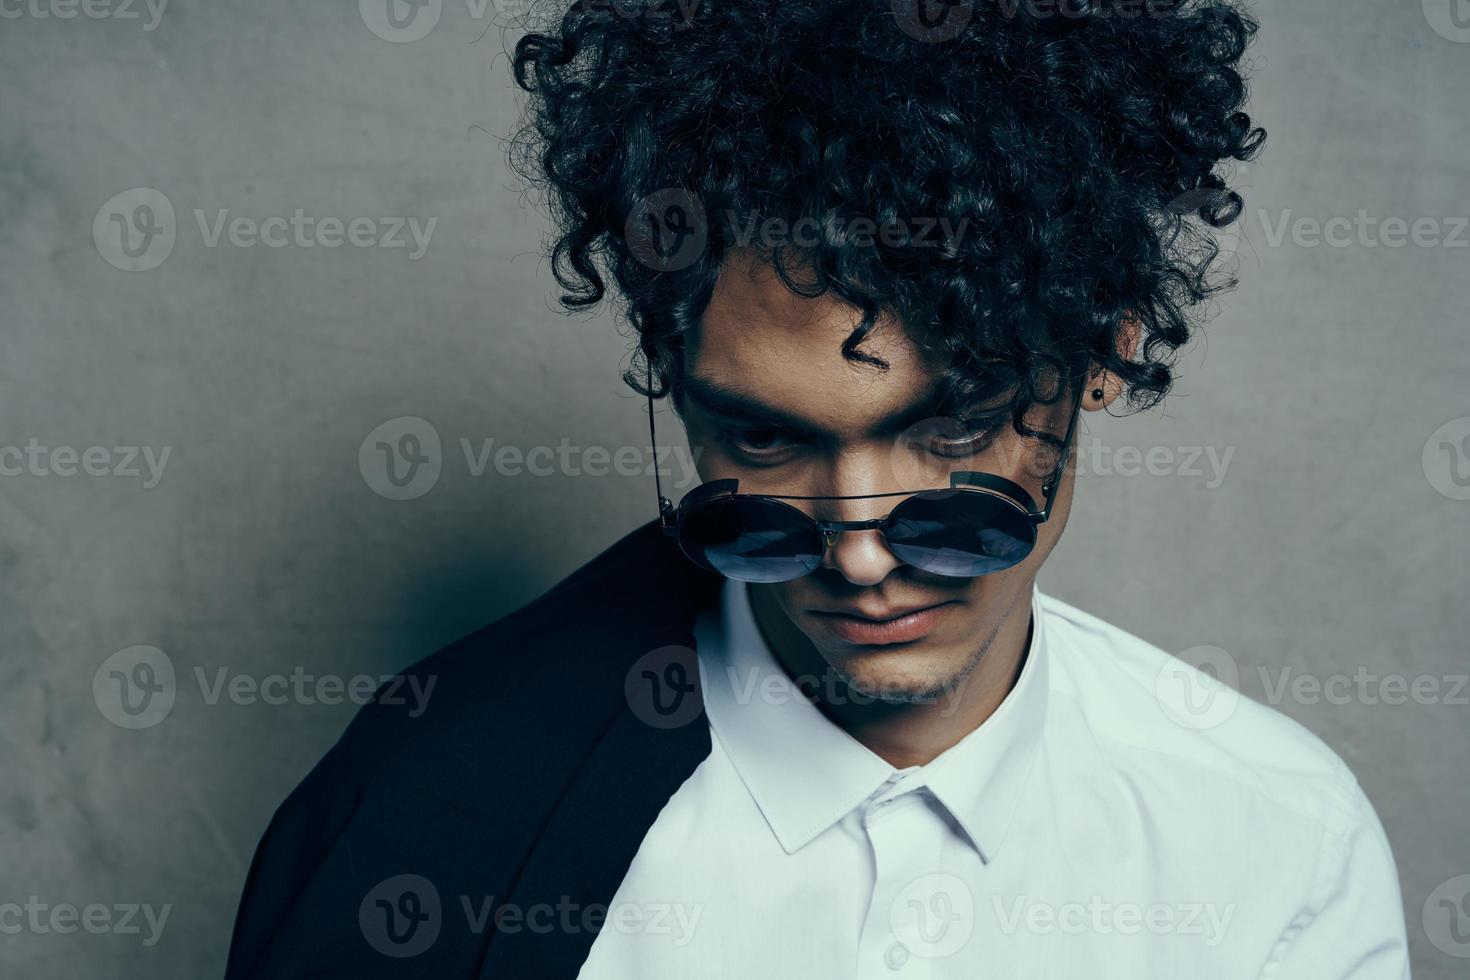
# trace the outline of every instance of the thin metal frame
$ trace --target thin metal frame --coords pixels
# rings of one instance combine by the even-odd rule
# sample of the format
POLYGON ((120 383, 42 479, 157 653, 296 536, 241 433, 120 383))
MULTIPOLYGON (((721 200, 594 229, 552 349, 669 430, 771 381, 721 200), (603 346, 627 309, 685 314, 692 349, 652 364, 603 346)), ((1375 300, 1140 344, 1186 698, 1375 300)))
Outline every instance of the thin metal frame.
MULTIPOLYGON (((874 494, 809 496, 803 495, 742 494, 738 492, 739 480, 732 478, 709 481, 692 489, 682 497, 677 507, 662 494, 657 463, 657 444, 652 393, 652 366, 648 363, 649 392, 647 396, 651 447, 655 460, 654 471, 661 526, 665 534, 677 535, 680 523, 691 507, 716 499, 744 498, 781 501, 796 500, 850 500, 942 494, 957 490, 1001 495, 1034 525, 1039 526, 1049 518, 1060 482, 1071 453, 1072 439, 1080 413, 1086 382, 1086 374, 1077 386, 1075 402, 1063 442, 1059 462, 1042 486, 1046 505, 1038 511, 1030 493, 1013 482, 997 475, 975 471, 957 471, 950 474, 950 487, 888 492, 874 494)), ((881 530, 890 524, 893 511, 883 517, 861 521, 828 521, 814 518, 796 508, 792 508, 812 522, 822 534, 825 548, 830 548, 842 531, 881 530)))

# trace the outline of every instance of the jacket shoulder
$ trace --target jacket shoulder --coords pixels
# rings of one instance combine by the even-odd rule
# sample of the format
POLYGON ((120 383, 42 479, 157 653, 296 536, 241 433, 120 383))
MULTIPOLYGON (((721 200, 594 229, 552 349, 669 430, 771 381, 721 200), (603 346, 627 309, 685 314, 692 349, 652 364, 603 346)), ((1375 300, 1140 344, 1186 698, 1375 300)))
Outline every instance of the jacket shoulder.
POLYGON ((623 674, 639 656, 673 636, 689 634, 698 605, 707 599, 712 579, 687 562, 653 521, 627 534, 527 604, 409 666, 387 682, 357 714, 331 752, 350 767, 392 773, 398 761, 410 772, 422 768, 426 756, 453 759, 470 750, 483 768, 484 737, 530 746, 556 738, 555 730, 580 713, 621 706, 623 674))
POLYGON ((451 877, 465 864, 494 879, 510 875, 557 805, 566 785, 626 706, 623 682, 631 665, 645 652, 674 642, 693 644, 692 626, 700 604, 714 595, 719 579, 688 564, 654 522, 634 530, 526 605, 406 668, 378 690, 332 747, 278 808, 256 851, 245 885, 230 952, 229 978, 263 976, 258 964, 304 955, 318 942, 323 909, 352 898, 418 849, 420 863, 451 877), (507 787, 514 787, 515 806, 507 806, 507 787))

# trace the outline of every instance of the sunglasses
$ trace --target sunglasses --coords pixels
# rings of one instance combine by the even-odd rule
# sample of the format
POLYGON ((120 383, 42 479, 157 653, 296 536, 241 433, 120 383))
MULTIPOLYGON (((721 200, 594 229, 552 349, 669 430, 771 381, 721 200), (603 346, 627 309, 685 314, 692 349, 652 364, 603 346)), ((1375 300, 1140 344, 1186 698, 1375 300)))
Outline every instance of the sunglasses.
MULTIPOLYGON (((683 496, 677 508, 664 496, 655 470, 661 526, 693 563, 734 580, 763 583, 788 581, 815 571, 842 531, 880 531, 889 551, 903 563, 943 576, 974 577, 1004 570, 1024 560, 1035 546, 1039 526, 1048 519, 1067 459, 1082 400, 1080 384, 1058 461, 1043 484, 1044 505, 1038 508, 1030 494, 1016 483, 994 474, 970 471, 952 472, 948 488, 843 496, 806 496, 739 493, 737 479, 720 479, 699 485, 683 496), (885 517, 862 521, 832 521, 815 519, 787 501, 874 499, 905 496, 885 517)), ((651 393, 649 397, 650 436, 656 448, 651 393)))

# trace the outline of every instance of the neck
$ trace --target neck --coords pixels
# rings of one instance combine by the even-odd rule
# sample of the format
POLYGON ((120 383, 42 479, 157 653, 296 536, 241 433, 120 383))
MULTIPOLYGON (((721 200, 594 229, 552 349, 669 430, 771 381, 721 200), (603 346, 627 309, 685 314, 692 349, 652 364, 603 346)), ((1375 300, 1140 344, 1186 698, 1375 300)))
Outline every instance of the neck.
POLYGON ((875 754, 896 768, 925 764, 968 735, 993 714, 1016 683, 1029 646, 1033 626, 1030 613, 1030 583, 1016 595, 951 684, 933 699, 911 702, 892 702, 856 695, 838 672, 758 587, 748 590, 757 625, 783 670, 793 678, 822 677, 823 683, 817 686, 815 704, 823 714, 875 754))

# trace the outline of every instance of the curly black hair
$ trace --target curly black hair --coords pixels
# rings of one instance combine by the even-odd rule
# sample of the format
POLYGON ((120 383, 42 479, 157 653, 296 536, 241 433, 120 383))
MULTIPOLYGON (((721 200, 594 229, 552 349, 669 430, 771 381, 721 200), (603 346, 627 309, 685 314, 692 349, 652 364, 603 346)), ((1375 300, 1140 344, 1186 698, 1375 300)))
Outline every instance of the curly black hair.
POLYGON ((640 393, 678 398, 683 332, 698 322, 731 249, 756 248, 793 292, 815 297, 829 290, 863 314, 841 351, 851 360, 887 366, 858 347, 882 314, 897 316, 915 344, 942 357, 944 405, 1009 393, 1016 428, 1035 435, 1022 419, 1032 404, 1055 402, 1090 363, 1121 378, 1134 409, 1156 405, 1173 383, 1172 357, 1195 329, 1194 307, 1237 280, 1214 276, 1214 231, 1236 219, 1244 203, 1215 170, 1227 158, 1251 160, 1266 136, 1246 115, 1242 57, 1258 26, 1237 3, 1217 0, 679 0, 563 0, 514 46, 514 80, 531 97, 511 147, 511 166, 545 194, 558 230, 550 253, 564 308, 576 311, 601 302, 608 273, 640 342, 624 379, 640 393), (756 215, 762 228, 825 228, 801 240, 741 237, 756 215), (675 263, 656 238, 662 229, 694 242, 675 263), (1119 333, 1130 319, 1142 328, 1132 357, 1119 354, 1119 333), (873 229, 928 229, 942 221, 947 237, 873 234, 873 229))

